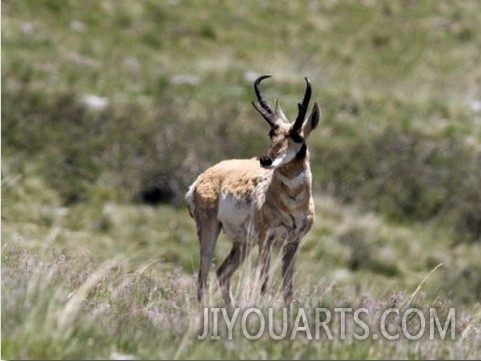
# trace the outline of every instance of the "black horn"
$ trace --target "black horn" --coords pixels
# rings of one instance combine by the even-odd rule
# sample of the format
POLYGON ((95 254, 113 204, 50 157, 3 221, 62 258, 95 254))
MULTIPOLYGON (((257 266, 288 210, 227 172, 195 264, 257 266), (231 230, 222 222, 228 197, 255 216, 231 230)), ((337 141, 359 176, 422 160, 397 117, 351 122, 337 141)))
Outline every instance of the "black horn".
POLYGON ((298 103, 298 115, 295 121, 293 128, 293 132, 298 132, 301 130, 307 111, 309 103, 311 96, 311 87, 309 79, 305 76, 306 85, 306 89, 302 103, 298 103))
POLYGON ((265 98, 262 94, 259 88, 260 82, 265 79, 271 77, 271 75, 262 75, 255 80, 254 85, 254 89, 259 103, 252 102, 254 107, 266 120, 272 127, 274 127, 275 121, 275 114, 270 108, 265 98))

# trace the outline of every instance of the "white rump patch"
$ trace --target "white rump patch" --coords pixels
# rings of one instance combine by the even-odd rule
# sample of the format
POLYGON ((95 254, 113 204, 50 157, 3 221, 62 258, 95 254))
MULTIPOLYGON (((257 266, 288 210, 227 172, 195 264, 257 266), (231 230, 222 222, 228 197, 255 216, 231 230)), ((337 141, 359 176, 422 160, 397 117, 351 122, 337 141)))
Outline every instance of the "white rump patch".
POLYGON ((185 200, 186 200, 189 211, 189 212, 193 217, 195 210, 195 206, 193 200, 193 194, 196 186, 197 180, 189 187, 189 188, 187 192, 186 191, 185 200))

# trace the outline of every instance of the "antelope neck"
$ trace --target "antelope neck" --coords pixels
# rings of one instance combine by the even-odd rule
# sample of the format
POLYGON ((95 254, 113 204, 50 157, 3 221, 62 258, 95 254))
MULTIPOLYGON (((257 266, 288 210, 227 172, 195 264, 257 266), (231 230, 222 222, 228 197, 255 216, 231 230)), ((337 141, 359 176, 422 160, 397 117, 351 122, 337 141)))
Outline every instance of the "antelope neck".
POLYGON ((274 178, 289 188, 296 188, 303 184, 308 176, 310 169, 308 161, 306 162, 306 158, 302 159, 296 158, 291 162, 274 170, 274 178))

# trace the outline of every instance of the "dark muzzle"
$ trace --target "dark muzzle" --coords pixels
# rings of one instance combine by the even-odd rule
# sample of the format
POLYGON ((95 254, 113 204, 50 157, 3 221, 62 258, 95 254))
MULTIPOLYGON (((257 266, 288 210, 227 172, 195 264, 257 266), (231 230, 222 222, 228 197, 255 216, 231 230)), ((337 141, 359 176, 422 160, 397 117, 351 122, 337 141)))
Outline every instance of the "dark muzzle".
POLYGON ((268 167, 272 165, 272 159, 270 157, 264 156, 260 158, 260 162, 261 166, 266 167, 268 167))

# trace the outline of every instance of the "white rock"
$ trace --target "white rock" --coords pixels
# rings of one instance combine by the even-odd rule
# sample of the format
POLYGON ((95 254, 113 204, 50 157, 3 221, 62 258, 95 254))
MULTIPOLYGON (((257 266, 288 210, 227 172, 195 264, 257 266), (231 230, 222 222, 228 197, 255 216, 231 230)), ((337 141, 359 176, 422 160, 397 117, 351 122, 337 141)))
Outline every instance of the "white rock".
POLYGON ((101 97, 94 95, 84 95, 81 99, 82 103, 86 105, 88 107, 95 110, 102 110, 106 108, 109 104, 109 102, 107 98, 101 97))

